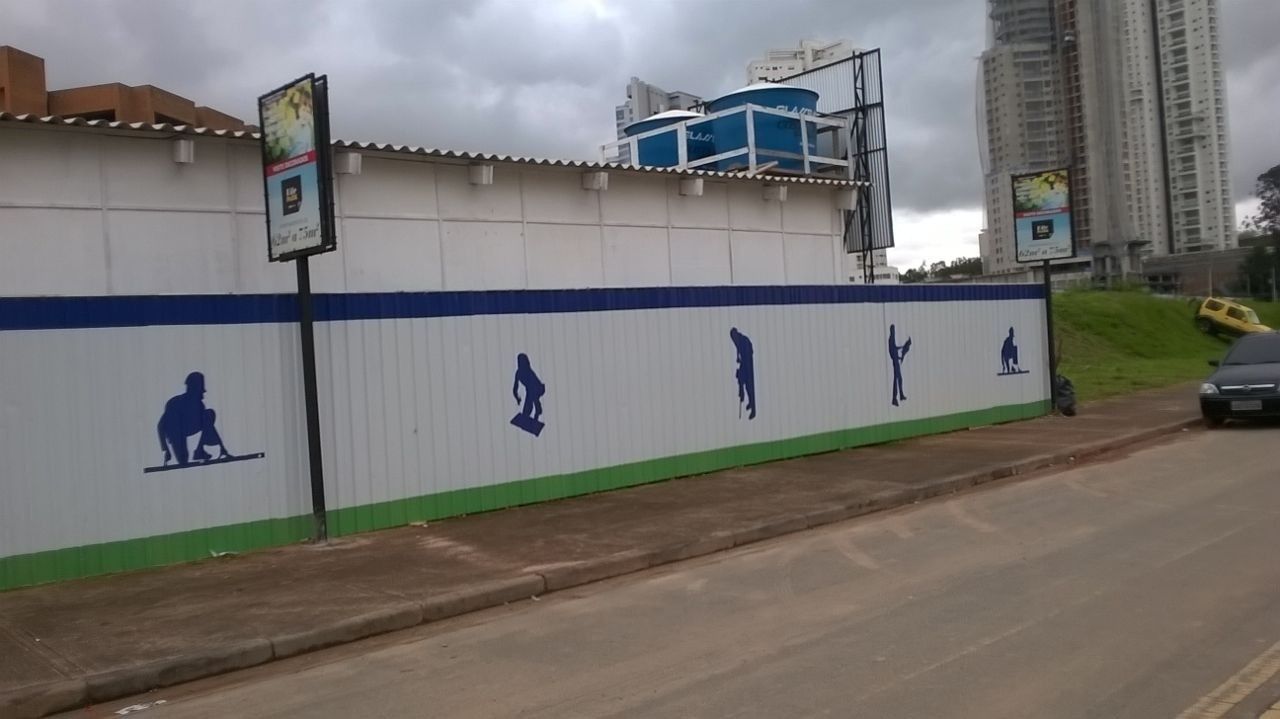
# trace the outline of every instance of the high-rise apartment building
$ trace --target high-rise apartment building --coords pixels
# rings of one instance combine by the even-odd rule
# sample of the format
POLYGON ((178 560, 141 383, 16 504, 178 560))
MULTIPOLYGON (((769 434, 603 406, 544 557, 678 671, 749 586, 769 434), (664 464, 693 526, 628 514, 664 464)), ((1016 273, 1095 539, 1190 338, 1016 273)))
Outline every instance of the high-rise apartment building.
POLYGON ((979 140, 985 187, 986 233, 984 271, 1001 272, 1017 269, 1014 251, 1011 175, 1060 167, 1068 153, 1065 126, 1063 76, 1057 46, 1053 0, 989 0, 988 49, 982 54, 979 75, 979 140))
MULTIPOLYGON (((669 110, 689 110, 703 101, 700 97, 681 91, 670 92, 632 76, 626 90, 627 101, 615 107, 616 138, 621 139, 625 137, 624 128, 630 124, 669 110)), ((629 147, 621 145, 618 149, 617 161, 626 163, 630 160, 629 147)))
POLYGON ((979 84, 980 139, 985 181, 987 226, 983 257, 987 272, 1018 270, 1015 260, 1009 176, 1064 165, 1072 169, 1074 219, 1081 263, 1091 263, 1096 274, 1112 275, 1135 270, 1141 253, 1162 254, 1224 249, 1234 246, 1234 217, 1228 182, 1224 88, 1217 36, 1217 0, 988 0, 990 27, 988 48, 982 57, 979 84))
MULTIPOLYGON (((1217 0, 1157 0, 1153 4, 1155 16, 1152 53, 1158 59, 1155 86, 1163 100, 1163 136, 1171 232, 1166 251, 1173 253, 1226 249, 1236 246, 1234 206, 1231 202, 1224 79, 1221 57, 1217 0)), ((1156 248, 1163 255, 1166 247, 1156 248)))
POLYGON ((827 42, 816 40, 802 40, 799 47, 793 48, 769 50, 763 57, 749 62, 747 69, 747 84, 777 80, 851 57, 857 51, 846 41, 827 42))

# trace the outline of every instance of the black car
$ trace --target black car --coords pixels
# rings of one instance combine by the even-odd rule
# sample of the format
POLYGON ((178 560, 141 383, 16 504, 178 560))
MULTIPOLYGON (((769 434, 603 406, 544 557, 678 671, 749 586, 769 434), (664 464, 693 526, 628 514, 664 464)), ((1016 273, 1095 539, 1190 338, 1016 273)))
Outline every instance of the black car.
POLYGON ((1269 417, 1280 417, 1280 333, 1270 332, 1244 336, 1235 342, 1221 362, 1211 360, 1210 364, 1218 368, 1201 386, 1199 394, 1202 413, 1207 426, 1211 428, 1220 426, 1228 419, 1245 419, 1269 417))

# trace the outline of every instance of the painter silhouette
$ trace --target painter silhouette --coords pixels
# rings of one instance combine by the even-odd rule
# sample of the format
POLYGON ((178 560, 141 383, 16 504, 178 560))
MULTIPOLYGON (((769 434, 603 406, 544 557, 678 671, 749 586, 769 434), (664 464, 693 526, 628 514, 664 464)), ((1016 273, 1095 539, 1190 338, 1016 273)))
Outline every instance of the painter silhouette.
POLYGON ((1002 370, 998 376, 1002 376, 1020 374, 1025 374, 1028 372, 1021 369, 1019 363, 1019 353, 1018 348, 1015 342, 1015 333, 1014 328, 1010 327, 1008 335, 1004 341, 1001 350, 1001 360, 1002 370))
POLYGON ((162 465, 146 468, 144 472, 152 472, 211 464, 262 458, 264 454, 235 455, 230 452, 216 426, 216 411, 205 406, 204 399, 206 388, 204 375, 199 371, 189 373, 185 380, 186 392, 168 399, 157 425, 157 433, 163 456, 162 465), (188 441, 191 436, 199 436, 194 453, 189 452, 188 441), (216 458, 209 454, 206 447, 216 447, 220 453, 216 458))
POLYGON ((900 401, 905 401, 907 398, 903 390, 903 379, 901 369, 901 365, 912 345, 912 341, 909 337, 903 345, 898 346, 896 342, 896 326, 891 324, 889 329, 888 344, 889 353, 892 363, 893 376, 892 395, 892 405, 899 406, 900 401))
POLYGON ((756 418, 756 400, 753 349, 752 341, 735 327, 730 329, 730 337, 735 346, 737 366, 735 376, 738 386, 739 414, 741 418, 744 400, 748 420, 756 418))
POLYGON ((541 400, 546 391, 546 387, 534 371, 527 354, 521 353, 517 357, 517 366, 512 389, 514 398, 517 404, 522 404, 522 409, 509 421, 512 425, 536 437, 540 435, 545 425, 539 419, 543 411, 541 400), (521 385, 524 389, 523 401, 520 395, 521 385))

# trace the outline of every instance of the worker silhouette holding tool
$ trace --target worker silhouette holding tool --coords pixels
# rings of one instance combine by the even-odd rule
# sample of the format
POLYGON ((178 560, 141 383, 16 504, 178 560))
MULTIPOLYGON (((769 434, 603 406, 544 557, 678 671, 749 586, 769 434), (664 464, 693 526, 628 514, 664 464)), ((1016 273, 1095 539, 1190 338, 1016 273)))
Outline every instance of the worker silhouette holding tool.
POLYGON ((901 364, 911 347, 913 341, 909 338, 901 347, 896 344, 896 326, 891 323, 889 332, 888 343, 889 354, 892 362, 893 376, 893 393, 892 402, 893 406, 899 406, 899 402, 907 399, 903 390, 903 380, 901 370, 901 364))
POLYGON ((1015 343, 1015 335, 1014 328, 1010 327, 1008 335, 1003 344, 1001 351, 1002 374, 1016 374, 1020 372, 1018 353, 1018 349, 1015 343))
POLYGON ((190 464, 187 441, 190 436, 199 434, 196 450, 190 457, 199 463, 213 459, 204 447, 218 446, 220 453, 218 459, 232 458, 215 427, 216 414, 213 409, 206 408, 203 399, 206 392, 204 375, 200 372, 192 372, 185 379, 186 392, 167 400, 157 428, 165 466, 175 459, 178 465, 183 466, 190 464))
POLYGON ((734 344, 736 349, 737 368, 735 374, 738 386, 739 408, 740 418, 744 400, 749 420, 756 418, 756 402, 753 351, 753 347, 750 339, 735 328, 731 328, 730 337, 734 344))
POLYGON ((511 424, 535 436, 539 436, 545 425, 539 419, 543 411, 541 400, 546 391, 546 387, 534 371, 527 355, 521 352, 517 358, 517 369, 514 376, 513 395, 517 404, 521 404, 520 388, 523 384, 524 390, 522 410, 511 419, 511 424))

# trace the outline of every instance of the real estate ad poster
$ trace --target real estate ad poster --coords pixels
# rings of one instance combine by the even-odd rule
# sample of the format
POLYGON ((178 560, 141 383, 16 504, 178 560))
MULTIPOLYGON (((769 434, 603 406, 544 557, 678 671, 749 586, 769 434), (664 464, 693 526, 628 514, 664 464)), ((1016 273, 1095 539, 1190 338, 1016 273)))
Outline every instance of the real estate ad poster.
POLYGON ((323 113, 326 105, 322 96, 325 87, 309 75, 259 99, 270 260, 277 261, 332 249, 331 232, 327 232, 326 214, 330 207, 328 188, 322 180, 327 177, 326 164, 320 151, 327 143, 323 113))
POLYGON ((1076 253, 1072 215, 1069 170, 1057 169, 1038 173, 1014 176, 1012 180, 1015 233, 1016 260, 1023 263, 1074 257, 1076 253))

